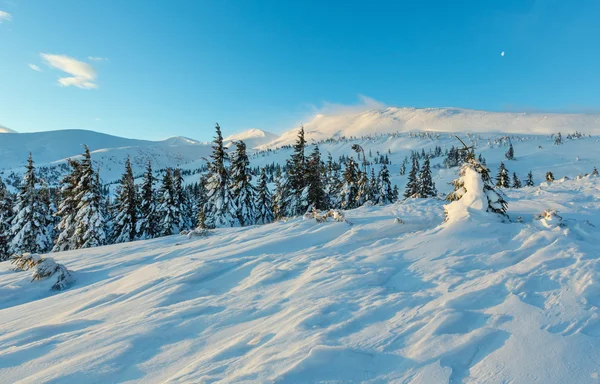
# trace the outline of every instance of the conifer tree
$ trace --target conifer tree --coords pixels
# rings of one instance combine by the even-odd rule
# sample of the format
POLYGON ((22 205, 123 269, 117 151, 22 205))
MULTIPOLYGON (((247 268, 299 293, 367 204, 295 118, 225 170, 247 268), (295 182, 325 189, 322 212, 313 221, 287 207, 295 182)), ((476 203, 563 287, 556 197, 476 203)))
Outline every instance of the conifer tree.
POLYGON ((394 198, 394 192, 390 180, 390 176, 389 171, 386 165, 384 164, 379 172, 378 181, 379 188, 378 199, 377 203, 384 205, 392 203, 397 200, 394 198))
POLYGON ((233 157, 231 168, 231 192, 233 201, 233 205, 236 209, 235 213, 237 220, 241 226, 253 225, 255 221, 256 211, 256 192, 254 187, 251 182, 252 177, 249 171, 249 160, 246 151, 246 144, 242 141, 238 141, 234 143, 236 148, 233 157))
POLYGON ((38 188, 39 183, 35 171, 34 163, 30 152, 24 177, 16 197, 16 203, 13 209, 15 215, 11 223, 11 234, 10 253, 43 253, 50 249, 52 242, 47 233, 47 221, 44 216, 43 207, 43 203, 38 188))
POLYGON ((378 202, 380 198, 379 194, 380 192, 380 188, 379 179, 380 178, 376 177, 374 168, 371 167, 371 175, 369 180, 371 195, 371 200, 374 204, 378 202))
POLYGON ((505 156, 507 159, 508 160, 514 160, 514 149, 512 143, 509 144, 509 149, 505 155, 505 156))
POLYGON ((307 161, 306 174, 307 196, 307 200, 308 206, 318 210, 324 210, 328 208, 328 204, 326 194, 325 195, 324 182, 325 168, 321 160, 321 157, 318 145, 315 144, 312 152, 307 161))
POLYGON ((274 214, 272 208, 273 204, 270 191, 268 190, 267 176, 264 168, 261 168, 261 171, 257 188, 256 216, 256 224, 265 224, 273 222, 274 218, 274 214))
POLYGON ((72 159, 67 159, 68 163, 71 169, 70 173, 63 177, 61 181, 60 193, 61 199, 56 216, 60 218, 56 228, 59 233, 52 251, 57 252, 75 249, 75 245, 73 236, 75 229, 75 217, 77 213, 78 202, 76 198, 75 191, 81 175, 79 162, 72 159))
POLYGON ((406 156, 401 164, 399 173, 401 176, 405 175, 406 171, 406 166, 408 162, 408 158, 406 156))
POLYGON ((393 202, 394 202, 398 201, 399 197, 399 190, 397 185, 394 185, 393 190, 393 202))
POLYGON ((417 183, 418 189, 417 193, 418 197, 424 198, 433 197, 437 195, 437 191, 434 183, 432 179, 430 164, 429 156, 426 156, 422 167, 419 174, 417 183))
POLYGON ((549 182, 553 182, 555 180, 554 176, 552 172, 547 172, 546 175, 546 181, 549 182))
POLYGON ((75 249, 88 248, 99 246, 106 244, 105 218, 102 213, 102 198, 100 188, 99 174, 93 170, 93 166, 89 149, 86 144, 84 153, 79 168, 80 175, 78 183, 74 190, 75 199, 77 202, 77 213, 74 219, 75 225, 73 236, 74 245, 75 249))
POLYGON ((282 219, 285 215, 285 207, 284 202, 285 198, 284 193, 284 189, 285 181, 281 173, 281 170, 278 168, 276 172, 274 193, 272 197, 272 209, 274 217, 277 220, 282 219))
POLYGON ((358 192, 357 181, 358 183, 358 173, 357 166, 353 158, 349 157, 346 162, 345 167, 343 174, 343 184, 340 193, 341 209, 351 209, 356 208, 356 204, 358 192))
POLYGON ((562 136, 560 132, 555 136, 554 146, 555 145, 561 145, 562 143, 562 136))
POLYGON ((161 236, 167 236, 180 233, 179 221, 180 213, 176 203, 176 193, 173 184, 173 175, 171 169, 166 169, 162 181, 161 187, 158 194, 157 214, 160 220, 159 225, 161 236))
POLYGON ((133 173, 131 166, 130 158, 127 157, 125 165, 125 171, 121 177, 119 193, 116 199, 114 207, 116 214, 112 223, 112 243, 130 242, 136 239, 137 231, 137 220, 138 216, 137 197, 133 173))
POLYGON ((160 217, 158 216, 156 198, 154 190, 155 178, 153 174, 151 161, 149 159, 143 178, 141 189, 139 214, 139 218, 137 222, 137 234, 140 239, 151 239, 160 236, 160 217))
POLYGON ((454 187, 454 191, 447 196, 447 200, 452 202, 459 200, 467 193, 466 176, 475 171, 481 179, 481 183, 482 191, 486 197, 487 203, 486 211, 495 213, 503 217, 507 217, 507 204, 503 197, 501 192, 496 191, 493 186, 493 183, 489 174, 489 169, 477 161, 473 152, 465 150, 467 152, 466 159, 461 168, 458 179, 451 182, 454 187))
POLYGON ((496 187, 507 188, 511 187, 510 186, 510 177, 508 171, 505 166, 503 162, 501 162, 499 167, 498 174, 496 178, 496 187))
POLYGON ((10 224, 13 218, 13 197, 0 177, 0 262, 8 259, 10 255, 10 249, 9 245, 11 238, 10 224))
POLYGON ((594 167, 592 172, 591 175, 594 176, 598 176, 599 174, 599 173, 596 167, 594 167))
POLYGON ((528 172, 530 173, 528 173, 525 185, 529 187, 535 185, 533 178, 533 175, 531 171, 528 172))
POLYGON ((364 204, 369 201, 372 201, 372 197, 371 184, 368 177, 367 173, 359 170, 358 173, 356 205, 359 206, 365 205, 364 204))
POLYGON ((418 194, 418 181, 419 163, 417 157, 413 155, 411 169, 408 176, 408 181, 405 189, 404 196, 405 198, 409 198, 414 197, 418 194))
POLYGON ((175 205, 179 214, 176 219, 176 224, 179 229, 179 231, 183 230, 187 230, 191 229, 192 225, 192 218, 190 212, 191 210, 188 204, 188 199, 184 190, 183 185, 183 179, 180 168, 175 168, 173 171, 173 183, 174 197, 175 205))
POLYGON ((329 154, 326 169, 326 183, 325 192, 327 200, 327 206, 331 209, 337 209, 341 208, 341 192, 342 184, 339 173, 339 169, 336 163, 334 163, 332 159, 331 154, 329 154))
POLYGON ((306 188, 306 164, 305 149, 306 143, 305 138, 304 127, 301 125, 296 142, 293 147, 293 153, 286 166, 287 169, 286 176, 287 185, 285 189, 286 193, 285 198, 287 207, 287 211, 288 216, 295 216, 304 214, 308 207, 308 198, 306 188))
POLYGON ((513 188, 518 189, 522 187, 521 181, 520 181, 515 172, 513 172, 513 179, 512 186, 513 188))
POLYGON ((222 136, 220 126, 216 123, 216 135, 214 139, 212 149, 211 161, 208 167, 208 176, 206 184, 206 201, 204 205, 204 213, 206 217, 206 224, 209 228, 222 227, 230 227, 238 225, 239 223, 235 214, 237 210, 233 203, 232 198, 231 191, 229 187, 230 181, 229 171, 226 166, 228 156, 224 149, 222 136))

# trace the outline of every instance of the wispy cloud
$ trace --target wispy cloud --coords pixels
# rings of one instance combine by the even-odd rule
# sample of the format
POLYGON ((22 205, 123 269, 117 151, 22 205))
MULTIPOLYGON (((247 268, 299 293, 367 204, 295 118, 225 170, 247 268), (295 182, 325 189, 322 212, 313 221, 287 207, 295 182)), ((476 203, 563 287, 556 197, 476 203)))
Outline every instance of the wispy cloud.
POLYGON ((0 23, 2 23, 6 21, 10 21, 12 20, 12 16, 10 13, 3 11, 0 10, 0 23))
POLYGON ((312 113, 315 114, 338 115, 353 114, 375 109, 385 108, 386 104, 375 99, 364 95, 358 94, 358 103, 349 105, 324 101, 321 107, 312 106, 312 113))
POLYGON ((102 57, 88 56, 88 60, 93 61, 108 61, 108 58, 102 57))
POLYGON ((96 80, 97 74, 95 69, 89 64, 65 55, 58 55, 41 53, 42 59, 50 66, 60 70, 70 75, 69 77, 62 77, 58 79, 58 83, 62 86, 73 86, 84 89, 93 89, 97 88, 96 80))
POLYGON ((30 68, 35 71, 40 72, 42 72, 41 68, 38 66, 34 64, 30 64, 32 63, 28 64, 29 68, 30 68))

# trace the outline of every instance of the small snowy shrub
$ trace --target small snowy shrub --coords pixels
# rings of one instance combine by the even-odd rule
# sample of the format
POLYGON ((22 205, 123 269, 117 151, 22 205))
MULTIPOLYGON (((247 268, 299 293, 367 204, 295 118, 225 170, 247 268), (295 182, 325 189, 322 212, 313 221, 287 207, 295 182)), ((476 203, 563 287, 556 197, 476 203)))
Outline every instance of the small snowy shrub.
POLYGON ((10 263, 14 265, 16 270, 25 271, 30 269, 34 267, 38 264, 43 260, 38 254, 26 253, 16 254, 12 256, 10 263))
POLYGON ((188 232, 187 232, 186 236, 190 239, 209 236, 210 233, 208 229, 204 228, 197 228, 188 232))
POLYGON ((405 224, 405 222, 399 218, 396 217, 394 220, 394 223, 397 224, 405 224))
POLYGON ((332 209, 322 214, 317 210, 313 208, 312 211, 306 212, 303 219, 315 219, 319 223, 327 222, 330 219, 337 222, 347 222, 343 213, 340 211, 332 209))
POLYGON ((561 226, 565 226, 562 222, 563 219, 562 216, 558 215, 558 211, 554 209, 547 209, 540 214, 536 215, 534 218, 541 221, 544 226, 548 227, 561 226))
POLYGON ((51 288, 54 290, 62 290, 66 288, 71 284, 73 280, 71 272, 67 268, 60 264, 55 262, 53 258, 42 258, 37 254, 24 253, 19 255, 14 255, 11 262, 15 267, 15 269, 23 271, 29 270, 33 270, 33 277, 32 281, 37 281, 51 277, 56 277, 56 281, 51 288))

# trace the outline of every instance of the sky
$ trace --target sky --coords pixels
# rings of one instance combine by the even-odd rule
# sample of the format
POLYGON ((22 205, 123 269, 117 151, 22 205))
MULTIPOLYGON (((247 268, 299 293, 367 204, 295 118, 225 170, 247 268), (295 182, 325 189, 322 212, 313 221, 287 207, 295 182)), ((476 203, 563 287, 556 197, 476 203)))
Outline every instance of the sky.
POLYGON ((410 1, 279 1, 212 1, 0 0, 0 125, 22 132, 64 129, 88 129, 131 138, 158 139, 179 135, 210 141, 217 121, 226 135, 252 128, 281 132, 293 128, 316 113, 385 106, 436 107, 457 107, 499 111, 533 111, 583 113, 600 112, 600 49, 600 2, 596 0, 410 1))

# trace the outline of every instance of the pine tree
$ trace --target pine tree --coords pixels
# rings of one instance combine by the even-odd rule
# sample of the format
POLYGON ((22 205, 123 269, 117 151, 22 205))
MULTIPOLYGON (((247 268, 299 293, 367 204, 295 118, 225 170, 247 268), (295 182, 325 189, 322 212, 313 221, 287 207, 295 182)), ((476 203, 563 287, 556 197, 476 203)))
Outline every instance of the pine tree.
POLYGON ((514 160, 514 149, 512 143, 509 144, 509 149, 505 155, 505 157, 509 160, 514 160))
POLYGON ((555 138, 554 145, 561 145, 562 143, 562 137, 560 131, 556 136, 555 138))
POLYGON ((418 189, 417 192, 418 197, 424 198, 433 197, 437 196, 437 191, 434 183, 432 179, 429 156, 426 156, 422 167, 419 174, 417 184, 418 189))
POLYGON ((592 172, 591 175, 594 176, 598 176, 599 174, 599 173, 596 167, 594 167, 592 172))
POLYGON ((188 204, 188 199, 184 190, 183 185, 183 179, 180 168, 175 168, 173 171, 173 181, 174 199, 174 203, 177 209, 178 215, 176 218, 176 225, 179 229, 179 231, 184 230, 188 230, 192 228, 192 223, 191 210, 188 204))
POLYGON ((284 187, 286 183, 281 173, 281 170, 278 168, 276 172, 274 193, 272 197, 272 209, 274 217, 277 220, 282 219, 285 215, 285 209, 284 202, 285 198, 284 193, 285 195, 284 187))
POLYGON ((519 179, 516 174, 516 173, 513 172, 513 178, 512 187, 516 189, 518 189, 522 187, 521 181, 519 179))
POLYGON ((13 199, 11 194, 0 177, 0 262, 8 259, 10 255, 10 249, 9 245, 11 238, 10 224, 13 218, 13 199))
POLYGON ((55 236, 55 226, 56 222, 55 218, 56 210, 56 206, 52 200, 51 189, 43 179, 40 179, 40 186, 39 190, 40 200, 40 215, 43 220, 41 224, 45 228, 44 231, 48 240, 48 244, 45 250, 47 252, 51 251, 53 244, 53 240, 55 236))
POLYGON ((552 172, 547 172, 546 175, 546 181, 549 182, 553 182, 555 180, 554 176, 552 172))
POLYGON ((43 203, 38 188, 38 180, 35 174, 35 168, 31 153, 29 156, 25 174, 17 195, 16 203, 13 209, 15 215, 11 223, 11 234, 10 253, 44 253, 52 246, 52 240, 47 233, 47 222, 43 210, 43 203))
POLYGON ((401 176, 405 175, 406 171, 406 166, 408 162, 408 158, 406 156, 401 164, 399 173, 401 176))
POLYGON ((129 242, 135 240, 137 233, 137 220, 138 216, 137 197, 133 173, 131 166, 130 158, 126 157, 125 170, 121 178, 119 192, 115 202, 115 207, 116 214, 114 220, 112 220, 112 243, 116 243, 129 242))
POLYGON ((394 202, 398 201, 399 197, 399 190, 397 185, 394 185, 393 190, 393 202, 394 202))
POLYGON ((73 235, 73 240, 75 249, 88 248, 104 245, 106 242, 105 219, 102 213, 102 197, 100 189, 101 188, 98 173, 93 171, 93 166, 89 149, 86 144, 84 153, 79 168, 80 176, 77 185, 74 190, 75 199, 77 202, 77 213, 74 219, 75 225, 75 229, 73 235))
POLYGON ((70 173, 63 177, 60 190, 61 202, 59 205, 56 215, 60 220, 56 228, 59 234, 54 245, 53 252, 57 252, 75 249, 75 245, 73 236, 75 229, 75 217, 77 213, 77 208, 78 202, 76 198, 75 191, 81 175, 80 168, 80 164, 77 160, 67 159, 68 163, 71 169, 70 173))
POLYGON ((418 194, 418 181, 419 163, 417 157, 413 155, 412 162, 412 166, 408 176, 408 181, 405 189, 404 196, 405 198, 409 198, 414 197, 418 194))
POLYGON ((358 192, 357 181, 358 183, 358 173, 357 166, 353 158, 351 157, 346 160, 345 168, 343 174, 343 184, 340 193, 341 209, 351 209, 356 208, 356 203, 358 192))
POLYGON ((235 213, 237 220, 241 226, 253 225, 255 222, 256 211, 255 200, 256 191, 251 182, 252 178, 249 171, 249 160, 246 151, 246 144, 242 141, 238 141, 234 143, 236 148, 234 154, 231 167, 231 192, 233 201, 233 205, 236 209, 235 213))
POLYGON ((509 173, 505 166, 503 162, 501 162, 499 167, 498 174, 496 178, 496 187, 507 188, 511 187, 510 186, 510 178, 509 173))
POLYGON ((371 200, 374 204, 378 202, 380 198, 379 194, 380 192, 381 187, 380 189, 379 178, 375 176, 375 171, 372 167, 371 170, 371 174, 369 182, 370 186, 371 196, 371 200))
POLYGON ((157 214, 160 220, 159 225, 161 236, 167 236, 180 233, 179 220, 180 213, 176 204, 176 194, 173 185, 173 175, 171 169, 166 169, 163 176, 161 187, 158 194, 157 214))
POLYGON ((383 205, 392 203, 398 199, 394 199, 394 192, 390 180, 390 176, 389 171, 386 165, 384 164, 381 169, 378 176, 378 180, 379 190, 377 203, 383 205))
POLYGON ((528 172, 530 173, 528 173, 525 185, 529 187, 532 186, 536 185, 535 184, 533 180, 533 176, 531 171, 528 172))
POLYGON ((332 159, 331 154, 329 154, 326 169, 325 193, 327 200, 327 206, 331 209, 341 209, 341 192, 342 184, 339 173, 339 167, 334 163, 332 159))
POLYGON ((293 147, 293 153, 286 166, 287 170, 286 175, 287 185, 285 189, 286 193, 285 199, 287 207, 287 212, 288 216, 295 216, 304 214, 308 207, 308 198, 306 188, 307 184, 306 179, 306 165, 305 148, 306 144, 304 131, 304 127, 301 125, 296 142, 293 147))
POLYGON ((213 152, 211 156, 211 161, 208 167, 208 176, 206 184, 206 201, 204 205, 204 211, 206 218, 206 224, 209 228, 222 227, 230 227, 238 225, 239 223, 235 214, 237 210, 233 204, 231 192, 229 186, 230 178, 226 163, 228 156, 224 149, 222 136, 220 127, 217 123, 216 128, 216 135, 213 142, 213 152))
POLYGON ((486 211, 495 213, 503 217, 507 217, 507 204, 503 197, 501 192, 496 191, 493 186, 493 183, 489 174, 489 169, 476 160, 474 153, 471 151, 465 151, 467 154, 466 159, 461 168, 458 179, 451 182, 454 187, 454 191, 447 196, 447 201, 456 201, 461 199, 467 192, 466 178, 467 174, 474 172, 480 177, 482 190, 486 197, 487 203, 486 211))
POLYGON ((161 231, 160 226, 160 218, 158 215, 156 198, 154 190, 155 178, 153 174, 151 161, 149 160, 145 171, 141 188, 139 215, 139 219, 137 222, 137 234, 140 239, 151 239, 160 236, 161 231))
POLYGON ((324 210, 328 208, 328 204, 324 186, 324 180, 325 170, 322 162, 318 145, 315 144, 312 152, 307 161, 306 174, 307 196, 307 200, 308 206, 318 210, 324 210))
POLYGON ((268 188, 267 177, 265 170, 265 168, 261 168, 261 171, 257 188, 256 214, 256 218, 255 220, 257 224, 265 224, 270 223, 274 221, 274 214, 272 208, 273 204, 271 194, 268 188))
POLYGON ((368 177, 366 172, 363 172, 359 170, 358 173, 357 190, 356 205, 359 206, 365 205, 364 204, 369 201, 372 201, 372 197, 371 184, 368 177))

